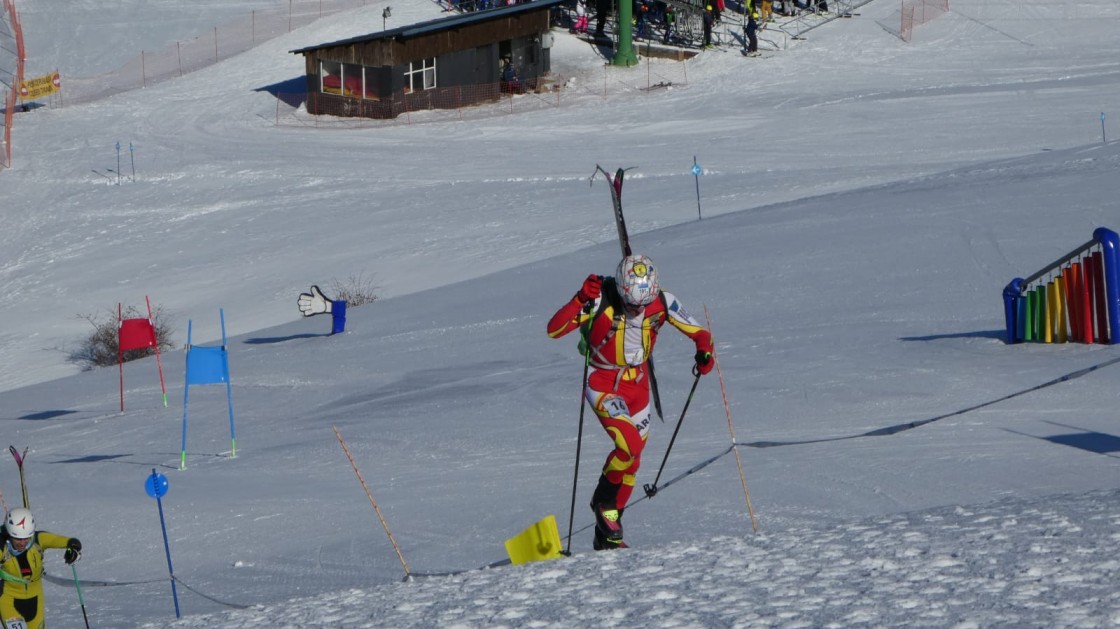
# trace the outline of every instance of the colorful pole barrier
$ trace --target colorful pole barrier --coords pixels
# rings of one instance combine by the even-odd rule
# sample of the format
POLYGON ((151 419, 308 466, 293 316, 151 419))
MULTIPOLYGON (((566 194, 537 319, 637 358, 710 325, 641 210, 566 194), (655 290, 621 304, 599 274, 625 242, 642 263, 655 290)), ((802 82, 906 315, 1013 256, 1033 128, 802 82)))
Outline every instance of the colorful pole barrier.
POLYGON ((1074 341, 1088 343, 1114 344, 1118 342, 1120 324, 1120 235, 1104 227, 1094 230, 1093 238, 1026 279, 1016 278, 1004 288, 1003 296, 1008 343, 1023 341, 1059 342, 1074 341))

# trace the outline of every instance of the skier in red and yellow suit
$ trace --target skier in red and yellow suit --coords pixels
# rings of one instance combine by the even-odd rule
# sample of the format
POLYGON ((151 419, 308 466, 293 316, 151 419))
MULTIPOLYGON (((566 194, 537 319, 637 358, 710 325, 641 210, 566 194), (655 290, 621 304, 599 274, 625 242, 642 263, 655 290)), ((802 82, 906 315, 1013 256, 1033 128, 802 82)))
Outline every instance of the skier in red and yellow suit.
POLYGON ((14 508, 7 515, 3 526, 0 530, 0 616, 0 628, 39 629, 44 626, 44 604, 41 578, 43 570, 43 550, 47 548, 65 549, 64 559, 67 564, 72 564, 81 557, 81 542, 76 538, 69 538, 45 531, 36 531, 31 512, 24 508, 14 508))
POLYGON ((615 446, 608 456, 591 503, 596 518, 595 549, 623 547, 621 515, 632 493, 650 423, 650 378, 648 362, 661 327, 667 322, 693 340, 696 346, 696 367, 699 374, 708 374, 714 365, 711 354, 713 346, 710 333, 688 314, 673 295, 661 290, 653 264, 646 256, 634 255, 623 258, 613 279, 590 274, 576 295, 553 315, 546 328, 550 337, 558 338, 587 325, 585 341, 590 368, 585 386, 585 396, 615 446))

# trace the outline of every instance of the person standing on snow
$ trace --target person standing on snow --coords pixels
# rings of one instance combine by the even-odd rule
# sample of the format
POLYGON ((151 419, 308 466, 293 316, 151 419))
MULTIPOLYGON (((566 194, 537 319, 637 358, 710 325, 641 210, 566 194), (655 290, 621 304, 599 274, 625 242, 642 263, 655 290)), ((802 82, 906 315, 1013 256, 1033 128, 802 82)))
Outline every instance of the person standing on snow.
POLYGON ((650 381, 649 362, 660 328, 667 322, 690 338, 696 344, 696 374, 708 374, 713 367, 711 334, 686 312, 674 295, 661 290, 652 260, 640 254, 623 258, 614 277, 588 276, 575 296, 555 313, 548 323, 547 330, 550 338, 559 338, 582 327, 585 335, 580 349, 588 353, 589 369, 584 395, 614 445, 606 460, 591 502, 596 521, 594 548, 598 550, 624 547, 621 517, 635 485, 641 454, 647 439, 650 422, 650 381))
POLYGON ((759 16, 755 9, 753 8, 752 3, 748 2, 748 20, 745 28, 745 32, 747 37, 748 43, 745 55, 754 57, 759 56, 757 36, 756 33, 758 26, 757 20, 759 16))
POLYGON ((708 4, 705 8, 702 18, 703 22, 703 41, 702 46, 705 48, 712 48, 712 30, 714 22, 713 9, 712 5, 708 4))
POLYGON ((0 530, 0 544, 2 551, 0 562, 0 627, 25 627, 29 629, 39 629, 44 626, 44 602, 41 578, 43 570, 43 550, 47 548, 65 549, 64 559, 67 564, 72 564, 80 558, 82 545, 77 538, 69 538, 45 531, 36 531, 33 516, 27 508, 15 508, 8 513, 3 526, 0 530))

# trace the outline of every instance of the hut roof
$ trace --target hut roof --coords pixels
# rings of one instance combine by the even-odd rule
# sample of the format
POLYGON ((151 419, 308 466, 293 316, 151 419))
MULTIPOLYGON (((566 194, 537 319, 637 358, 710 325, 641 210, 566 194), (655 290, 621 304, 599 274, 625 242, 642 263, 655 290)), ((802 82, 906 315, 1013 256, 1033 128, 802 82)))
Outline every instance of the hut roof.
POLYGON ((289 51, 294 54, 303 54, 315 50, 383 40, 397 39, 402 41, 435 32, 472 25, 523 13, 545 9, 549 9, 567 0, 533 0, 529 2, 480 11, 464 13, 436 19, 343 40, 320 44, 289 51))

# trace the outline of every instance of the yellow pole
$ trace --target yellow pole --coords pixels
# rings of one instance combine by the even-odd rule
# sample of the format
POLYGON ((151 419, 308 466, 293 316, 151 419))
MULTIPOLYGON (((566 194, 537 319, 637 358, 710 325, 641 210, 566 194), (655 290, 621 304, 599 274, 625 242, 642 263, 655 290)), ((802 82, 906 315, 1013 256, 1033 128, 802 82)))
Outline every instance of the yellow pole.
POLYGON ((1057 342, 1057 291, 1054 287, 1054 280, 1050 280, 1046 285, 1046 342, 1057 342))
POLYGON ((1060 276, 1054 279, 1057 296, 1058 305, 1057 312, 1057 337, 1056 342, 1060 343, 1064 343, 1068 342, 1067 324, 1068 314, 1068 305, 1066 295, 1065 279, 1060 276))

